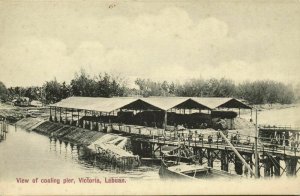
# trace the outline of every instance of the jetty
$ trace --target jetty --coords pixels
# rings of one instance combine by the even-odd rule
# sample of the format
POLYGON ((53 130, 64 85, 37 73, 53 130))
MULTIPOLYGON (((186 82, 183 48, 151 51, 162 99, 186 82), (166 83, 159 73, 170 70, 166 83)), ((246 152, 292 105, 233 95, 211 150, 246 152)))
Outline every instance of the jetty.
MULTIPOLYGON (((251 168, 258 167, 258 176, 270 177, 271 176, 281 176, 285 173, 288 176, 295 176, 299 170, 299 147, 290 145, 299 142, 299 134, 298 130, 290 129, 285 129, 284 133, 285 137, 281 137, 283 142, 275 143, 267 140, 262 135, 266 130, 259 126, 259 136, 257 137, 249 134, 245 134, 245 130, 235 127, 234 119, 240 115, 240 110, 251 110, 250 114, 252 119, 252 108, 240 100, 232 98, 211 98, 207 97, 203 98, 193 97, 153 97, 143 98, 121 97, 106 98, 94 97, 71 97, 54 104, 50 105, 50 116, 49 121, 58 124, 68 125, 74 128, 74 134, 76 134, 75 130, 86 129, 96 132, 105 134, 114 132, 130 138, 131 144, 130 150, 133 154, 142 157, 158 157, 163 155, 162 148, 168 146, 176 146, 183 145, 190 149, 194 154, 195 159, 201 163, 213 167, 215 161, 221 161, 221 170, 228 171, 228 165, 233 162, 237 175, 248 172, 243 166, 246 162, 251 168), (240 158, 221 135, 220 131, 224 134, 241 156, 240 158), (257 149, 258 155, 255 157, 255 141, 258 141, 257 149), (296 134, 295 138, 292 134, 296 134), (263 170, 263 174, 259 173, 263 170)), ((102 144, 94 145, 95 149, 112 149, 115 147, 106 144, 102 144)), ((281 135, 278 129, 275 135, 281 135)), ((62 130, 55 133, 59 135, 62 130)))
POLYGON ((0 142, 4 140, 6 137, 7 129, 6 118, 4 116, 0 116, 0 142))

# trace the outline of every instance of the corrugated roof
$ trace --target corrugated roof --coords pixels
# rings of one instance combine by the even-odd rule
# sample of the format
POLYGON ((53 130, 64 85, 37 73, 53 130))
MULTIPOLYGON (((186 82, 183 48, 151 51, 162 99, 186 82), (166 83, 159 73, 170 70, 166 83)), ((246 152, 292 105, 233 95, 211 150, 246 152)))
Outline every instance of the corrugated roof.
POLYGON ((116 97, 112 98, 96 97, 70 97, 65 99, 64 99, 57 103, 51 105, 49 106, 54 106, 58 107, 78 109, 91 110, 103 112, 110 112, 120 108, 137 100, 139 100, 137 98, 127 97, 116 97))
POLYGON ((191 97, 191 99, 208 107, 214 109, 218 107, 218 106, 223 104, 232 99, 233 98, 215 97, 191 97))
POLYGON ((127 109, 137 109, 135 110, 144 109, 142 110, 150 109, 155 110, 159 109, 164 110, 168 110, 172 108, 200 109, 215 109, 220 107, 229 108, 245 108, 250 109, 251 107, 234 98, 227 98, 205 97, 150 97, 144 98, 122 97, 105 98, 101 97, 71 97, 62 100, 55 104, 49 105, 58 107, 79 109, 99 111, 102 112, 111 112, 118 109, 122 108, 127 109))
POLYGON ((220 107, 221 108, 238 108, 251 109, 251 107, 245 104, 241 101, 237 99, 233 98, 217 97, 194 97, 190 98, 210 108, 215 109, 220 107))
POLYGON ((140 99, 150 104, 163 110, 167 110, 173 108, 178 105, 188 100, 190 98, 186 97, 149 97, 145 98, 142 98, 140 99))

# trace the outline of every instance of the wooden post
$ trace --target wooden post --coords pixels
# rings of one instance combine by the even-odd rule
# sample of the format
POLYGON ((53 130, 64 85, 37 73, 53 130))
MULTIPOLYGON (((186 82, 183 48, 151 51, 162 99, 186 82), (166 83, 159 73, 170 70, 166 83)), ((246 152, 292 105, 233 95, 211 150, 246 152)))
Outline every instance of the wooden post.
POLYGON ((93 130, 94 126, 93 128, 93 121, 90 121, 90 130, 93 130))
POLYGON ((271 175, 271 163, 268 157, 264 157, 263 161, 264 167, 264 177, 270 177, 271 175))
POLYGON ((67 108, 65 108, 65 124, 67 124, 67 108))
POLYGON ((221 170, 229 172, 228 171, 228 158, 227 151, 226 150, 222 150, 221 153, 221 170))
POLYGON ((209 167, 213 168, 213 159, 211 155, 212 154, 210 149, 207 149, 207 159, 208 167, 209 167))
POLYGON ((73 125, 73 107, 71 110, 71 120, 70 125, 73 125))
POLYGON ((54 107, 55 117, 54 118, 54 122, 57 122, 56 109, 56 107, 54 107))
POLYGON ((86 126, 86 120, 83 120, 82 124, 82 128, 84 128, 85 130, 86 126))
POLYGON ((60 109, 60 117, 59 122, 61 123, 62 122, 61 111, 61 106, 60 109))
POLYGON ((164 116, 164 134, 165 136, 165 132, 167 127, 167 111, 166 109, 164 116))
POLYGON ((203 163, 203 157, 202 148, 200 148, 199 151, 199 164, 202 165, 203 163))
POLYGON ((258 178, 259 178, 260 174, 259 176, 259 158, 257 146, 258 146, 258 129, 257 125, 258 127, 257 122, 258 124, 257 119, 257 108, 256 111, 256 115, 255 128, 255 132, 256 130, 255 135, 255 177, 258 178))
MULTIPOLYGON (((235 148, 226 137, 220 130, 219 132, 220 134, 230 147, 236 155, 242 162, 253 175, 254 173, 252 169, 251 169, 249 165, 248 165, 244 159, 235 148)), ((258 159, 257 160, 258 162, 258 159)))
POLYGON ((50 115, 49 120, 52 121, 52 115, 51 110, 51 106, 49 107, 50 111, 50 115))
POLYGON ((288 177, 293 176, 297 175, 296 174, 297 162, 298 161, 297 158, 292 157, 290 158, 289 158, 285 160, 286 166, 286 174, 288 177))
POLYGON ((274 169, 274 173, 275 177, 281 176, 279 175, 281 174, 280 171, 281 173, 280 168, 281 170, 280 165, 280 158, 279 157, 275 157, 274 160, 275 160, 274 169))
MULTIPOLYGON (((250 154, 249 159, 250 168, 253 170, 253 159, 252 158, 253 154, 250 154)), ((250 174, 250 178, 251 177, 254 175, 250 174)))
POLYGON ((79 127, 80 127, 80 123, 79 120, 80 122, 79 110, 78 108, 77 113, 77 121, 76 126, 79 127))
POLYGON ((238 156, 235 156, 235 170, 238 175, 242 175, 243 173, 243 164, 241 160, 240 160, 238 156))

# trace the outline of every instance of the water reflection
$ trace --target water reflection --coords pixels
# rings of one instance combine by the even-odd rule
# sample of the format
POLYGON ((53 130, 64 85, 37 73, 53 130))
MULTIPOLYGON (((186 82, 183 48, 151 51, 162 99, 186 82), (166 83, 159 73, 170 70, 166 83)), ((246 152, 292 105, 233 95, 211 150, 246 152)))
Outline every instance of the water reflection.
POLYGON ((5 140, 0 143, 0 182, 3 180, 10 180, 15 181, 15 178, 20 177, 26 178, 24 177, 32 178, 37 176, 42 177, 91 177, 122 177, 134 179, 138 179, 144 176, 146 179, 159 179, 158 172, 159 166, 144 166, 140 168, 128 171, 120 168, 114 167, 109 163, 91 154, 88 150, 81 146, 69 142, 65 142, 54 138, 49 138, 46 136, 40 135, 34 132, 29 132, 17 127, 12 126, 8 126, 8 132, 5 140))
POLYGON ((6 139, 7 128, 7 124, 3 121, 0 121, 0 142, 6 139))

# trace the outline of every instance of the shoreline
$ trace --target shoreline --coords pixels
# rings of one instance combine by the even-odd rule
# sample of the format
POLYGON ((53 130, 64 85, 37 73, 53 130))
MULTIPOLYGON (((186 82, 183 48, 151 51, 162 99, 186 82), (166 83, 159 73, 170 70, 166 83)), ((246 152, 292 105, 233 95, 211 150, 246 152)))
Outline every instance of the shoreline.
POLYGON ((267 104, 251 105, 254 107, 258 109, 258 111, 273 110, 278 110, 285 109, 289 108, 296 107, 299 105, 300 105, 299 103, 285 104, 280 104, 277 103, 273 104, 267 104))

